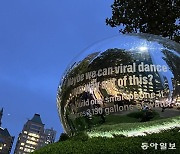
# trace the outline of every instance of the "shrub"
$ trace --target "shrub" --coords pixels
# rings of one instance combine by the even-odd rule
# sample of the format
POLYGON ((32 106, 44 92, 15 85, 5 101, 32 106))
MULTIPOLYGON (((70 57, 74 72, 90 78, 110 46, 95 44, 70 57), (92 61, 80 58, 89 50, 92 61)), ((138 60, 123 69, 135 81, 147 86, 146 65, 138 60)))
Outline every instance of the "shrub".
POLYGON ((134 153, 142 154, 149 153, 147 154, 152 154, 156 153, 161 154, 170 154, 168 153, 179 154, 180 152, 180 142, 179 138, 180 138, 179 128, 176 128, 171 130, 160 132, 162 133, 155 134, 151 134, 146 136, 130 137, 115 136, 115 138, 96 137, 92 138, 88 138, 86 134, 82 132, 79 134, 63 142, 60 142, 49 145, 38 150, 33 153, 36 154, 71 154, 69 153, 78 154, 107 154, 105 153, 112 154, 121 154, 119 153, 128 154, 136 154, 134 153), (158 145, 161 143, 175 143, 177 149, 173 150, 161 150, 159 146, 157 150, 153 147, 149 147, 146 151, 141 148, 142 143, 157 143, 158 145))

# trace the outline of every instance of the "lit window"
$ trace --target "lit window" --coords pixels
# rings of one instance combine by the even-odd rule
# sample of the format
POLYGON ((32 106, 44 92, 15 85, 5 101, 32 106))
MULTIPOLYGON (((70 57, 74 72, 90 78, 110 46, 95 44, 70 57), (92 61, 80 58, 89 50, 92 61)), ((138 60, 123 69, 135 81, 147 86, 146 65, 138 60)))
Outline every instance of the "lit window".
POLYGON ((39 141, 39 138, 35 138, 35 137, 28 136, 27 138, 30 140, 35 141, 39 141))
POLYGON ((26 143, 21 143, 21 145, 24 145, 26 143))
POLYGON ((25 147, 33 149, 34 149, 36 148, 31 145, 25 145, 25 147))
POLYGON ((30 133, 27 135, 34 137, 38 137, 39 139, 39 135, 34 133, 30 133))
POLYGON ((27 140, 26 143, 34 145, 37 145, 37 143, 29 140, 27 140))
POLYGON ((33 137, 31 137, 31 138, 32 141, 36 141, 37 139, 33 137))
POLYGON ((27 152, 31 152, 31 150, 27 148, 25 148, 24 151, 27 152))

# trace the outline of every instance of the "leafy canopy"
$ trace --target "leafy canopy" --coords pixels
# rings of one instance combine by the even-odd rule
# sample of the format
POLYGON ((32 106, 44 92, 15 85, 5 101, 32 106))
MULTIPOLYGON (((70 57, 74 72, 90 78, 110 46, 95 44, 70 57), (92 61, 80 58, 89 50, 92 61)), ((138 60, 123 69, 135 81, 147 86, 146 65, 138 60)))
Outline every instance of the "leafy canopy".
POLYGON ((158 35, 160 35, 164 37, 167 37, 175 41, 180 43, 180 0, 137 0, 139 1, 131 0, 114 0, 114 2, 112 6, 111 4, 112 12, 112 17, 106 19, 106 24, 112 27, 115 27, 120 26, 120 30, 119 31, 124 34, 125 33, 129 33, 133 32, 138 33, 138 32, 147 33, 158 35))

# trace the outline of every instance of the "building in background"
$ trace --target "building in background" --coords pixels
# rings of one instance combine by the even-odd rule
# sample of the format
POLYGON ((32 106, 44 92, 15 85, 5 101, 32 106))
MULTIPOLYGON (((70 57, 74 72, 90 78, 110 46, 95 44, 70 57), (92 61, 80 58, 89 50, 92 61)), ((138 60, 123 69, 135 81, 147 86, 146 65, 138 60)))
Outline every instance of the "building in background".
POLYGON ((11 151, 14 139, 14 136, 11 136, 9 132, 6 128, 2 128, 1 126, 2 122, 1 122, 3 114, 3 107, 0 112, 0 154, 9 154, 11 151))
POLYGON ((32 119, 27 121, 24 126, 22 131, 19 135, 16 145, 15 152, 13 153, 17 154, 28 153, 32 152, 36 149, 40 148, 40 147, 44 146, 44 137, 45 139, 44 132, 44 125, 41 120, 41 118, 39 114, 35 114, 32 119))
POLYGON ((45 143, 48 144, 54 143, 56 135, 56 131, 52 128, 50 129, 45 129, 45 143))
POLYGON ((16 146, 14 153, 17 154, 24 154, 32 152, 41 147, 45 146, 47 144, 46 141, 47 136, 45 132, 44 125, 42 122, 41 118, 39 114, 35 114, 32 119, 27 121, 24 126, 22 132, 20 133, 17 141, 16 146))

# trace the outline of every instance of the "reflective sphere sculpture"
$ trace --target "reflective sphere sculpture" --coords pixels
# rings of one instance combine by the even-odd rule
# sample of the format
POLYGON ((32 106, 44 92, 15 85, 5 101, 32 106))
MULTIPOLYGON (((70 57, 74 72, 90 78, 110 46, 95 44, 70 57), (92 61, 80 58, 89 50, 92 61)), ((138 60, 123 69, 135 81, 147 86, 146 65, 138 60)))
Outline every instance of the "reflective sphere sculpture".
POLYGON ((142 135, 175 127, 180 127, 180 46, 179 44, 168 39, 153 35, 145 34, 129 34, 127 35, 119 35, 96 44, 87 49, 78 56, 68 68, 64 74, 58 88, 57 101, 57 105, 60 118, 66 132, 70 135, 85 130, 91 136, 112 136, 115 134, 122 134, 128 136, 142 135))

